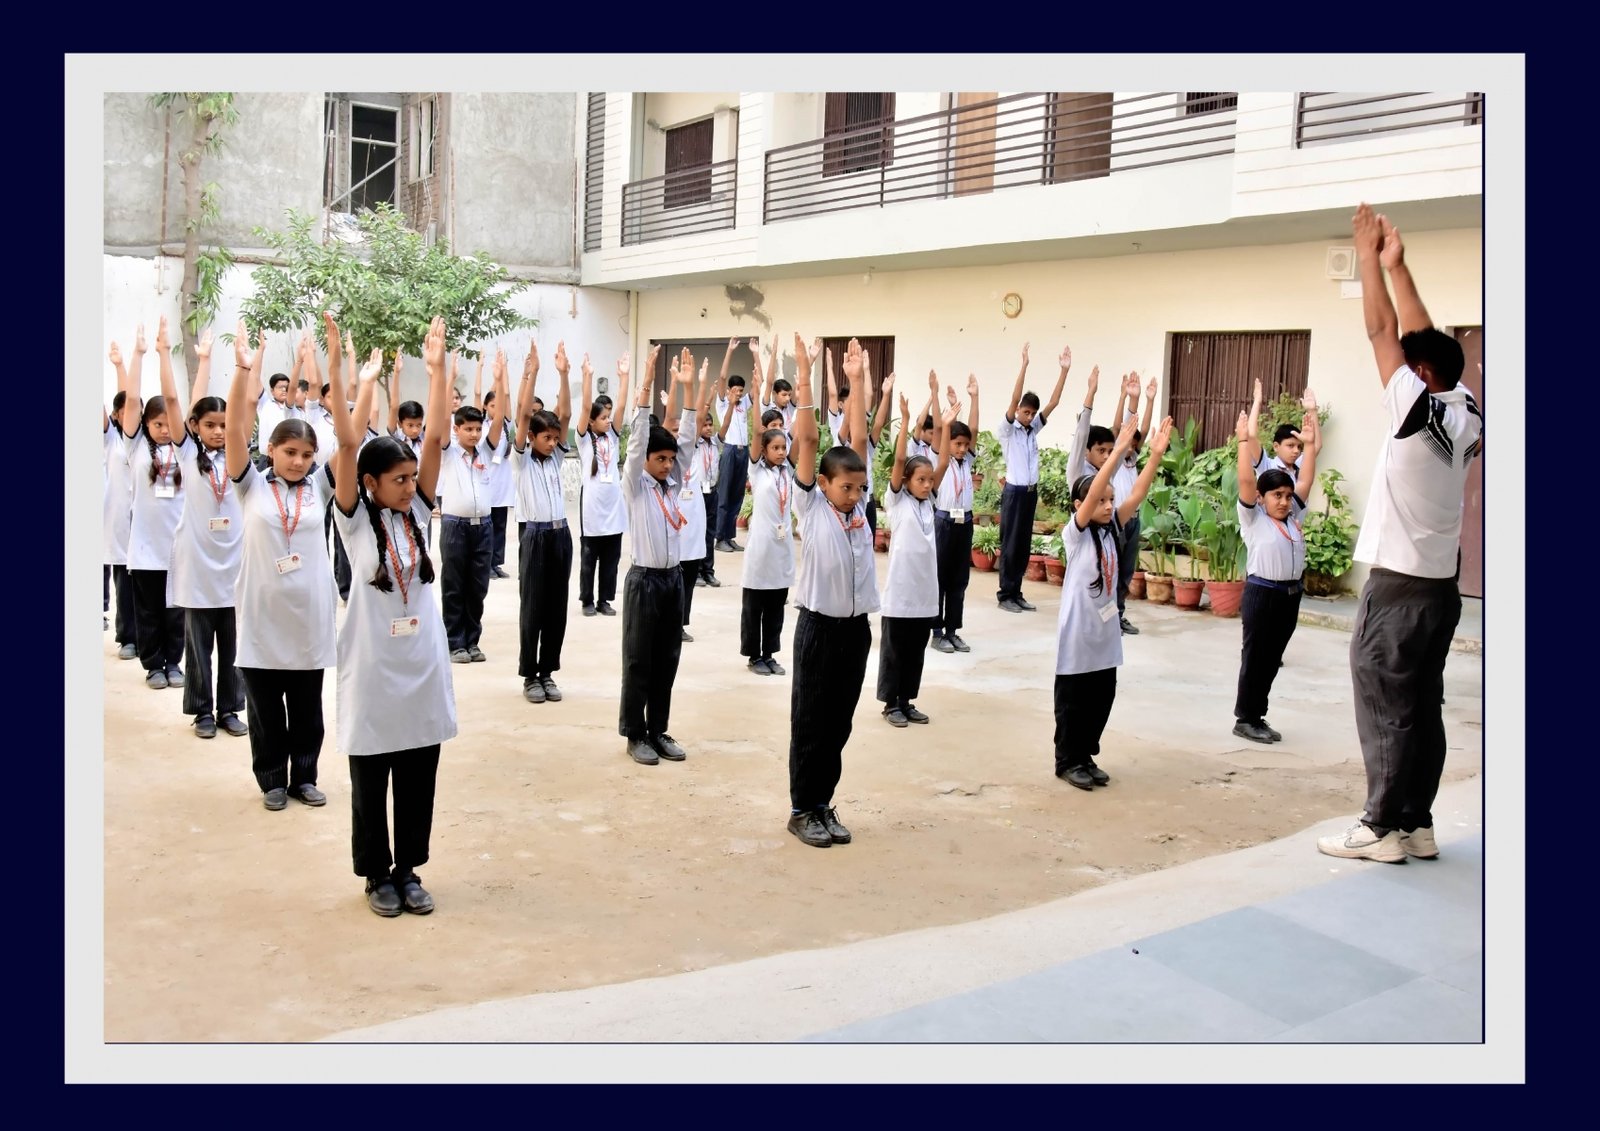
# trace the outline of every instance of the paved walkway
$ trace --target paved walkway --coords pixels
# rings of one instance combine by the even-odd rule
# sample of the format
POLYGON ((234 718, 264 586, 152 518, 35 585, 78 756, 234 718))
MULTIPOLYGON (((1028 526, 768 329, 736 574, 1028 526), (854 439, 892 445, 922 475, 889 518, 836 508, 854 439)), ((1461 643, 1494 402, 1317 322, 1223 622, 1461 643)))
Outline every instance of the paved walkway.
MULTIPOLYGON (((1333 598, 1303 597, 1299 617, 1300 623, 1353 631, 1355 618, 1359 605, 1359 595, 1348 594, 1333 598)), ((1461 619, 1452 642, 1453 651, 1479 655, 1483 654, 1483 598, 1463 598, 1461 619)))
POLYGON ((1327 822, 1289 838, 1167 869, 991 919, 659 978, 449 1009, 339 1035, 334 1041, 711 1042, 1373 1042, 1480 1042, 1483 1038, 1483 959, 1481 779, 1444 786, 1435 811, 1441 859, 1388 865, 1328 858, 1315 852, 1314 836, 1342 830, 1347 820, 1327 822))

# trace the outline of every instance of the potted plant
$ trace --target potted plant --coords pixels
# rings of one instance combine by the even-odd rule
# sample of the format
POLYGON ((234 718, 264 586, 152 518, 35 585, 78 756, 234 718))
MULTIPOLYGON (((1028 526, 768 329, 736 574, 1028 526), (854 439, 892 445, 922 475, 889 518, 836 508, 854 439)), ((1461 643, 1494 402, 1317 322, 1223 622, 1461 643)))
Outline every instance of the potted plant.
POLYGON ((1325 498, 1323 510, 1306 514, 1302 527, 1306 545, 1306 569, 1304 584, 1306 593, 1316 596, 1333 596, 1343 587, 1339 579, 1352 568, 1358 526, 1351 517, 1350 503, 1338 486, 1344 477, 1338 470, 1329 468, 1317 477, 1325 498))
POLYGON ((753 495, 746 494, 742 504, 741 509, 736 521, 737 528, 742 529, 748 529, 749 520, 753 512, 753 495))
POLYGON ((1199 565, 1203 543, 1199 526, 1208 513, 1209 503, 1203 492, 1188 488, 1178 494, 1176 506, 1178 517, 1178 536, 1188 556, 1188 576, 1174 581, 1175 604, 1181 608, 1198 609, 1205 581, 1199 577, 1199 565))
POLYGON ((1058 535, 1051 535, 1048 542, 1049 552, 1046 562, 1046 580, 1048 584, 1059 587, 1064 584, 1065 561, 1065 547, 1064 540, 1058 535))
POLYGON ((991 479, 979 486, 974 475, 973 518, 975 525, 981 526, 997 523, 1001 493, 1001 487, 997 479, 991 479))
POLYGON ((874 533, 874 549, 879 553, 887 552, 889 546, 891 533, 888 525, 886 512, 880 508, 876 514, 876 527, 874 533))
POLYGON ((1224 476, 1221 496, 1200 520, 1200 535, 1207 551, 1209 577, 1205 585, 1214 615, 1230 617, 1238 615, 1242 598, 1246 560, 1246 549, 1237 515, 1237 478, 1224 476))
POLYGON ((989 524, 975 528, 972 537, 971 557, 973 566, 980 571, 991 572, 995 570, 997 558, 1000 548, 1000 530, 997 525, 989 524))
POLYGON ((1144 574, 1148 600, 1157 603, 1166 603, 1173 598, 1173 560, 1170 550, 1170 544, 1176 532, 1176 519, 1172 509, 1172 488, 1165 484, 1154 485, 1140 508, 1140 541, 1150 556, 1152 569, 1144 574))
MULTIPOLYGON (((1146 599, 1146 576, 1143 568, 1136 568, 1130 577, 1128 589, 1128 598, 1142 600, 1146 599)), ((1140 562, 1142 566, 1142 556, 1140 562)))
POLYGON ((1049 537, 1042 535, 1033 535, 1031 542, 1031 552, 1024 576, 1026 580, 1038 582, 1046 582, 1046 564, 1049 559, 1049 537))

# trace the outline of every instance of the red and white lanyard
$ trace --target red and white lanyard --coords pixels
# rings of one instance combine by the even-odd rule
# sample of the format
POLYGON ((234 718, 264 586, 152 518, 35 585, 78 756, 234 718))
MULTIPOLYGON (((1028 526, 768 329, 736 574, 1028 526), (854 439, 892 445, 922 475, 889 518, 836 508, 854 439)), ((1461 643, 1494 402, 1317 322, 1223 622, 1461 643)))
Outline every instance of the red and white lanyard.
POLYGON ((418 567, 419 557, 410 522, 402 516, 402 525, 404 529, 410 555, 409 569, 403 568, 397 545, 390 528, 392 523, 385 523, 385 529, 388 551, 393 570, 401 591, 403 608, 408 610, 410 582, 415 576, 418 567))
POLYGON ((653 492, 656 500, 667 523, 675 531, 680 530, 686 524, 687 519, 677 505, 676 501, 668 497, 670 493, 662 486, 653 492), (669 513, 669 502, 672 508, 669 513))
POLYGON ((292 522, 279 490, 278 480, 274 480, 271 485, 274 498, 286 538, 286 548, 292 554, 292 537, 299 524, 303 507, 303 493, 306 481, 302 480, 295 485, 295 509, 292 522))

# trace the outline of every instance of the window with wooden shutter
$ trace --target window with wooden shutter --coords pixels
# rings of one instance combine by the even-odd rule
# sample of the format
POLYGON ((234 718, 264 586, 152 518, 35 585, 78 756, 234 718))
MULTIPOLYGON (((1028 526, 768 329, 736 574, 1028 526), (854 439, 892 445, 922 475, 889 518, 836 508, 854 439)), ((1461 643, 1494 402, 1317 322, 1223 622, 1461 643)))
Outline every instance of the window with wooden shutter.
POLYGON ((711 167, 714 119, 705 119, 666 130, 665 183, 662 207, 669 209, 707 202, 711 196, 711 167))
POLYGON ((1045 183, 1055 183, 1108 176, 1110 168, 1113 96, 1110 92, 1054 93, 1050 95, 1045 183))
POLYGON ((597 251, 601 245, 601 225, 604 179, 605 116, 606 94, 591 92, 588 96, 586 132, 585 187, 584 202, 584 251, 597 251))
POLYGON ((895 94, 891 92, 834 92, 825 95, 824 152, 824 176, 832 176, 890 165, 892 159, 895 94))
POLYGON ((1197 451, 1221 446, 1234 433, 1237 417, 1251 403, 1254 381, 1261 380, 1264 401, 1274 400, 1285 393, 1302 396, 1308 381, 1310 331, 1172 333, 1168 371, 1168 414, 1173 418, 1176 430, 1181 431, 1191 417, 1199 424, 1197 451))
MULTIPOLYGON (((872 387, 866 410, 869 420, 876 409, 884 378, 894 370, 895 340, 894 336, 866 337, 857 336, 857 340, 869 360, 872 376, 872 387)), ((813 375, 812 386, 818 405, 827 408, 826 365, 826 351, 832 350, 836 379, 843 380, 843 358, 851 336, 823 338, 824 356, 818 363, 813 375)))
POLYGON ((1186 92, 1182 110, 1184 116, 1191 116, 1217 112, 1224 110, 1237 109, 1238 92, 1186 92))

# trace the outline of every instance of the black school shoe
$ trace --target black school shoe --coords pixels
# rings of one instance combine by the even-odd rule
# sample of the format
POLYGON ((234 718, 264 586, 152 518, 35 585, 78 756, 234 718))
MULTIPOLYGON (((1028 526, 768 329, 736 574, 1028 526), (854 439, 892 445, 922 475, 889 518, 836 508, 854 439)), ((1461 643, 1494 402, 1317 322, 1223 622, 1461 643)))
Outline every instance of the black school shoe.
POLYGON ((1020 610, 1029 612, 1036 611, 1036 607, 1023 598, 1019 597, 1014 599, 1020 610))
POLYGON ((534 678, 525 679, 523 694, 525 699, 531 703, 544 703, 547 699, 547 694, 540 679, 534 678))
POLYGON ((765 659, 757 657, 748 660, 747 664, 747 668, 755 674, 768 676, 774 674, 765 659))
POLYGON ((643 765, 659 765, 660 757, 656 750, 650 743, 640 739, 630 739, 627 748, 627 754, 637 763, 643 765))
POLYGON ((686 759, 686 751, 673 740, 671 736, 663 733, 652 737, 652 744, 661 758, 671 761, 680 762, 686 759))
POLYGON ((607 602, 601 601, 597 603, 596 608, 599 614, 605 616, 617 616, 617 611, 607 602))
POLYGON ((828 807, 821 812, 821 821, 835 844, 849 844, 852 838, 850 831, 838 821, 836 809, 832 807, 828 807))
POLYGON ((365 889, 369 908, 376 914, 383 917, 398 917, 402 911, 402 898, 389 876, 368 878, 365 889))
POLYGON ((769 673, 776 676, 786 674, 786 670, 773 656, 768 656, 764 658, 769 673))
POLYGON ((791 815, 786 828, 805 844, 815 847, 830 847, 835 841, 817 811, 808 811, 791 815))
POLYGON ((1231 732, 1235 735, 1258 743, 1269 744, 1274 741, 1272 734, 1257 722, 1244 720, 1239 720, 1231 732))
POLYGON ((212 715, 203 715, 196 718, 194 725, 194 730, 197 737, 204 739, 214 738, 218 732, 217 724, 212 715))
POLYGON ((431 913, 436 908, 432 897, 421 885, 420 877, 409 871, 403 874, 396 872, 393 877, 392 886, 398 889, 405 912, 422 915, 431 913))
POLYGON ((582 615, 586 617, 592 617, 597 615, 597 611, 594 605, 587 604, 582 605, 582 615))
POLYGON ((1097 765, 1092 758, 1086 764, 1087 770, 1095 785, 1100 786, 1104 786, 1109 784, 1111 780, 1110 776, 1097 765))
POLYGON ((290 789, 290 795, 308 806, 317 807, 325 805, 327 800, 325 794, 312 784, 302 784, 290 789))
POLYGON ((1273 742, 1280 742, 1282 739, 1282 735, 1269 725, 1264 718, 1257 723, 1264 730, 1265 730, 1273 742))
POLYGON ((706 573, 701 575, 700 580, 708 587, 721 587, 721 583, 714 573, 706 573))
POLYGON ((563 698, 563 694, 551 676, 546 675, 540 680, 546 700, 550 702, 560 702, 563 698))
POLYGON ((230 736, 237 737, 246 736, 249 732, 248 725, 235 714, 230 713, 223 716, 221 720, 221 726, 230 736))
POLYGON ((883 712, 883 716, 888 723, 897 728, 904 728, 909 725, 909 721, 904 713, 897 707, 893 708, 886 708, 883 712))
POLYGON ((1022 613, 1024 609, 1021 603, 1014 599, 1007 599, 999 602, 999 607, 1001 610, 1013 613, 1022 613))
POLYGON ((1095 782, 1087 766, 1073 766, 1058 772, 1056 776, 1069 784, 1086 791, 1093 791, 1095 782))
POLYGON ((956 649, 951 639, 940 635, 936 635, 931 638, 930 647, 937 651, 944 653, 954 653, 956 649))
POLYGON ((901 709, 902 713, 907 720, 912 723, 925 724, 930 722, 930 716, 920 711, 914 705, 908 704, 901 709))
POLYGON ((953 645, 955 651, 959 653, 969 653, 971 648, 958 633, 952 633, 947 638, 949 642, 953 645))

